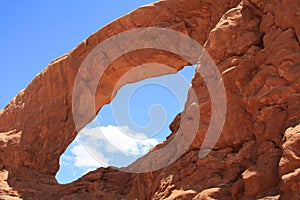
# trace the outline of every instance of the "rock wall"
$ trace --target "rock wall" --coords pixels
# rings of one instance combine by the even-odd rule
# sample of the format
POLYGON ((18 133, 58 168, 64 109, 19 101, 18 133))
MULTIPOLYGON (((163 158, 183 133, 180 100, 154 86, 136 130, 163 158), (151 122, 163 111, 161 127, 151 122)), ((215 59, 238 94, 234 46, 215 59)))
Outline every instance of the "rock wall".
MULTIPOLYGON (((242 1, 236 0, 213 1, 203 0, 166 0, 142 7, 113 22, 92 35, 69 53, 55 60, 42 72, 0 112, 0 199, 185 199, 299 199, 300 167, 300 30, 300 0, 246 0, 242 1), (72 92, 76 74, 83 60, 97 44, 118 33, 136 28, 153 26, 166 28, 178 31, 187 35, 203 45, 217 65, 225 85, 227 100, 227 109, 225 125, 217 143, 206 158, 199 159, 198 154, 210 121, 211 111, 211 103, 209 93, 205 83, 199 73, 195 73, 190 90, 194 89, 197 93, 201 118, 196 136, 188 150, 175 162, 162 169, 153 172, 136 174, 122 172, 112 168, 101 168, 89 173, 75 182, 65 185, 58 184, 54 177, 59 168, 59 158, 77 134, 72 115, 72 92)), ((128 71, 143 63, 163 63, 179 71, 185 65, 194 64, 170 53, 151 49, 129 53, 121 57, 110 65, 100 83, 101 92, 96 95, 96 110, 100 110, 103 105, 111 101, 113 90, 119 78, 128 71)), ((181 120, 179 114, 170 127, 173 132, 167 140, 152 151, 162 148, 173 138, 181 120)), ((193 100, 190 93, 182 116, 193 112, 193 100)), ((165 74, 159 71, 154 74, 143 73, 128 82, 138 81, 145 78, 165 74)), ((181 125, 186 128, 182 135, 188 134, 190 121, 183 121, 181 125)), ((141 167, 144 159, 151 156, 151 152, 132 165, 141 167)), ((163 162, 164 158, 158 158, 157 162, 163 162)))

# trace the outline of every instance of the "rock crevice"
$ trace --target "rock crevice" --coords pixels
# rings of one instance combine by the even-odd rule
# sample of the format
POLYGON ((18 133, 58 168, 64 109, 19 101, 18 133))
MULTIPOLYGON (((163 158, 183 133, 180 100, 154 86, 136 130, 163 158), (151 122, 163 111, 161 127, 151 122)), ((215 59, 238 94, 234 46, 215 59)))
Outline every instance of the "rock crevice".
MULTIPOLYGON (((166 0, 142 7, 115 21, 96 32, 66 55, 55 60, 43 71, 0 112, 0 198, 9 199, 44 199, 46 195, 48 199, 212 199, 299 199, 300 161, 300 93, 300 47, 299 43, 300 33, 300 2, 296 0, 267 1, 255 0, 227 0, 223 1, 193 0, 166 0), (209 124, 211 115, 211 104, 209 91, 199 72, 195 74, 191 87, 196 92, 201 118, 196 136, 188 150, 176 161, 164 168, 153 172, 137 174, 124 173, 113 168, 100 168, 67 185, 59 185, 54 177, 59 168, 59 158, 77 134, 73 119, 72 96, 73 86, 77 72, 85 57, 100 43, 118 33, 142 27, 164 27, 186 34, 204 46, 217 65, 222 77, 226 91, 227 103, 226 121, 219 140, 210 153, 204 159, 198 159, 199 151, 209 124)), ((144 63, 163 63, 178 71, 185 65, 192 64, 168 52, 149 49, 142 51, 136 51, 120 57, 109 66, 99 84, 102 92, 96 95, 96 110, 99 111, 103 105, 110 102, 113 97, 113 90, 120 77, 133 68, 144 63)), ((181 122, 184 128, 184 134, 189 134, 190 122, 181 120, 189 109, 194 109, 190 91, 184 112, 176 117, 170 127, 173 132, 164 143, 156 147, 152 151, 164 147, 174 136, 181 122)), ((159 71, 153 74, 146 73, 127 81, 132 82, 166 73, 159 71)), ((132 165, 142 166, 144 157, 150 156, 151 152, 132 165)), ((164 158, 158 158, 157 162, 162 162, 164 158)), ((195 119, 191 113, 190 119, 195 119)))

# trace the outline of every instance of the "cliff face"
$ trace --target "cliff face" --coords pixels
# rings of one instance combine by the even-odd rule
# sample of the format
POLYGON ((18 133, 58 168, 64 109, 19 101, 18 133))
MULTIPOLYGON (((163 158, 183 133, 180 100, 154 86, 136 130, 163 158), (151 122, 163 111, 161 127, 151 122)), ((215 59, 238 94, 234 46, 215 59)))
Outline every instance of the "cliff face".
MULTIPOLYGON (((17 95, 4 110, 0 110, 0 199, 80 199, 260 199, 300 199, 300 173, 300 0, 261 1, 257 0, 226 0, 222 1, 194 0, 167 0, 140 8, 113 22, 92 35, 68 54, 61 57, 54 61, 30 83, 28 87, 17 95), (211 111, 211 104, 209 91, 200 73, 195 73, 190 90, 196 91, 197 99, 200 103, 198 107, 201 118, 195 139, 184 154, 178 159, 166 167, 153 172, 136 174, 123 172, 112 168, 100 168, 72 183, 59 186, 54 177, 59 167, 59 157, 73 140, 77 133, 72 114, 72 95, 75 78, 80 66, 85 58, 98 44, 118 33, 137 28, 154 26, 171 29, 185 34, 197 41, 205 48, 215 62, 221 74, 226 92, 227 107, 225 124, 217 143, 205 158, 199 159, 199 150, 210 123, 211 111)), ((100 81, 101 92, 96 95, 96 110, 99 111, 103 105, 111 101, 113 90, 120 77, 133 68, 144 63, 161 63, 178 70, 186 65, 193 64, 169 52, 152 49, 132 52, 119 58, 111 64, 100 81)), ((148 154, 134 163, 132 167, 143 167, 144 160, 157 150, 165 146, 174 136, 180 125, 183 138, 189 133, 190 121, 180 118, 194 119, 194 100, 190 93, 184 110, 170 126, 173 131, 167 141, 155 148, 148 154)), ((155 73, 142 72, 136 77, 126 81, 131 82, 154 76, 166 74, 158 69, 155 73)), ((156 162, 164 162, 167 157, 158 157, 156 162)))

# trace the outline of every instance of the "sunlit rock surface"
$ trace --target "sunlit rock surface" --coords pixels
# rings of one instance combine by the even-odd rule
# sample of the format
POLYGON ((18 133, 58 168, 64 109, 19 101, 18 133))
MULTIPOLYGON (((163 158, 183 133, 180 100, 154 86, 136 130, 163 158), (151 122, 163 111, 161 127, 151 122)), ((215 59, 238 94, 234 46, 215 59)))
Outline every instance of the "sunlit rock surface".
MULTIPOLYGON (((300 199, 299 183, 300 179, 300 55, 300 0, 290 0, 266 1, 260 0, 212 0, 166 0, 142 7, 113 22, 92 35, 69 53, 55 60, 43 71, 0 112, 0 199, 159 199, 300 199), (210 122, 211 104, 209 93, 205 83, 198 72, 194 77, 191 87, 196 92, 201 116, 196 136, 189 148, 179 159, 162 169, 153 172, 136 174, 123 172, 112 168, 100 168, 67 185, 59 185, 55 179, 55 175, 59 168, 59 157, 77 135, 72 113, 72 96, 73 86, 77 71, 84 59, 96 45, 118 33, 137 28, 153 26, 167 28, 186 34, 204 46, 217 65, 223 79, 227 98, 227 111, 225 124, 220 138, 207 157, 199 159, 199 150, 210 122)), ((146 63, 161 63, 178 70, 187 65, 193 64, 169 52, 152 49, 147 49, 129 53, 119 58, 111 64, 100 81, 99 87, 101 92, 96 95, 96 110, 100 110, 103 105, 111 101, 113 90, 120 77, 136 66, 146 63)), ((142 158, 133 163, 132 167, 143 167, 143 160, 167 144, 174 136, 180 125, 183 136, 189 133, 190 121, 198 116, 193 116, 194 100, 189 96, 183 113, 175 119, 171 126, 172 133, 164 143, 160 144, 142 158), (179 120, 187 115, 186 120, 179 120)), ((167 73, 158 69, 156 73, 150 74, 142 71, 128 83, 167 73)), ((167 157, 157 157, 156 162, 164 162, 177 151, 175 147, 167 157)), ((89 94, 81 93, 83 98, 89 94)))

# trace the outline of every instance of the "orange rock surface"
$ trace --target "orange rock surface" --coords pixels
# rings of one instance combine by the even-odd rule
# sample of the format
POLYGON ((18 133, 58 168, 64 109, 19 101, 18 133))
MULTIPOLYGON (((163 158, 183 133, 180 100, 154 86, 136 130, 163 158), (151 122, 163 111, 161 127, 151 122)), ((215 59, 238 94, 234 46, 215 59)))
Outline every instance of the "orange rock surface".
MULTIPOLYGON (((204 199, 300 199, 300 29, 300 0, 280 0, 276 1, 266 0, 164 0, 138 9, 104 27, 80 44, 69 53, 55 60, 43 71, 0 112, 0 199, 140 199, 204 199), (119 171, 113 168, 101 168, 89 173, 73 183, 61 185, 56 182, 55 175, 59 168, 59 157, 77 135, 72 113, 72 98, 73 86, 77 71, 84 59, 97 45, 115 34, 141 27, 162 27, 178 31, 191 37, 205 47, 217 65, 223 79, 227 98, 227 108, 226 119, 221 136, 209 155, 199 160, 198 154, 210 121, 211 103, 208 90, 202 77, 197 73, 193 78, 191 88, 196 91, 201 115, 196 137, 186 152, 178 159, 166 167, 153 172, 136 174, 119 171)), ((120 77, 133 68, 144 63, 161 63, 169 66, 178 71, 184 66, 192 64, 168 52, 151 49, 146 49, 129 53, 119 58, 109 66, 99 85, 102 92, 96 95, 96 110, 99 111, 103 105, 111 101, 113 90, 120 77)), ((194 100, 189 96, 181 118, 177 116, 171 126, 171 131, 176 132, 182 117, 194 109, 192 105, 194 100)), ((134 82, 145 78, 165 74, 159 70, 154 74, 143 73, 128 82, 134 82)), ((135 162, 132 166, 142 166, 144 157, 151 156, 151 152, 135 162)), ((183 121, 182 127, 187 131, 182 134, 188 134, 190 121, 183 121)), ((175 133, 171 134, 167 141, 152 150, 154 151, 166 145, 175 133)), ((165 158, 157 158, 157 162, 164 162, 165 158)))

